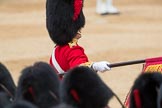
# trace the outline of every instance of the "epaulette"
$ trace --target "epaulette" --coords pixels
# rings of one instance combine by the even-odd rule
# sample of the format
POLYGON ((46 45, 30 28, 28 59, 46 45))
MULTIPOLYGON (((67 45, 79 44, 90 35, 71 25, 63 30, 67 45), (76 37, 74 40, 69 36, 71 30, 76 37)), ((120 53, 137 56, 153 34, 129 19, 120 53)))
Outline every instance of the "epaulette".
POLYGON ((68 43, 70 47, 71 48, 75 46, 77 46, 78 39, 73 39, 72 41, 68 43))

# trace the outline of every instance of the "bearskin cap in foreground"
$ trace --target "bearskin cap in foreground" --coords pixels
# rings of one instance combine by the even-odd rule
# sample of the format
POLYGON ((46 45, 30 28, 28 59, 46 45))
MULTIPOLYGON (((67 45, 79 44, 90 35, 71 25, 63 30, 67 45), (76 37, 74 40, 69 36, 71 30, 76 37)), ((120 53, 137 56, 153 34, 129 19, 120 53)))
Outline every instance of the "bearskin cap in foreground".
POLYGON ((0 92, 0 108, 4 108, 10 104, 12 103, 11 98, 6 92, 0 92))
POLYGON ((39 108, 29 102, 21 100, 22 101, 18 101, 11 104, 5 107, 6 108, 39 108))
POLYGON ((26 68, 22 70, 22 75, 20 76, 17 88, 16 97, 16 101, 21 100, 25 100, 34 104, 40 108, 47 108, 58 104, 59 102, 59 79, 58 77, 51 66, 49 64, 42 62, 37 62, 32 66, 26 67, 26 68))
POLYGON ((58 105, 51 108, 77 108, 72 106, 73 105, 64 104, 66 103, 61 103, 58 105))
POLYGON ((83 6, 83 0, 47 0, 46 5, 46 23, 47 29, 51 39, 53 40, 53 42, 59 45, 64 45, 72 41, 72 40, 80 29, 85 26, 85 18, 82 10, 83 6))
POLYGON ((61 100, 64 103, 69 104, 79 108, 104 108, 108 103, 111 98, 112 98, 113 94, 112 92, 107 86, 100 78, 97 74, 97 73, 92 70, 91 68, 83 66, 81 66, 73 69, 68 72, 63 79, 61 86, 60 94, 61 100))
POLYGON ((130 95, 130 108, 158 108, 162 108, 162 107, 157 107, 158 105, 158 104, 162 106, 161 104, 162 102, 162 97, 159 95, 162 94, 162 91, 162 90, 160 90, 162 82, 162 74, 158 72, 152 72, 154 73, 148 72, 150 73, 144 73, 139 75, 136 79, 132 87, 132 89, 130 95), (158 102, 158 97, 159 99, 161 102, 158 102))
POLYGON ((5 92, 9 97, 13 99, 15 95, 16 90, 16 86, 10 73, 6 66, 4 64, 0 63, 0 92, 5 92))

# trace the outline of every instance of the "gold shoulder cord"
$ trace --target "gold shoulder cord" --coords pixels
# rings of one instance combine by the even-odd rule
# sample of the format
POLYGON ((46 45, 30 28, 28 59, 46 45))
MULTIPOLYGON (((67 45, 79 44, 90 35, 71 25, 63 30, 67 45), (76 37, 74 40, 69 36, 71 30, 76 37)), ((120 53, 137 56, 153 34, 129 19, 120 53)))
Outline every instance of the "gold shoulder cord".
POLYGON ((70 47, 71 48, 77 45, 78 40, 77 39, 73 39, 72 41, 68 43, 70 47))

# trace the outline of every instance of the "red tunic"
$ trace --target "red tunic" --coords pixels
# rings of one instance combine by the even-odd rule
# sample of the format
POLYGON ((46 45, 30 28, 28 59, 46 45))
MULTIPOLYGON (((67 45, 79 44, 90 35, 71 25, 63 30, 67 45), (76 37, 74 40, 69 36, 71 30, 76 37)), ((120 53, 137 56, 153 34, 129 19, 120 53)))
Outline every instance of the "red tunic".
POLYGON ((88 58, 84 52, 84 49, 76 43, 72 43, 62 46, 56 46, 53 51, 52 53, 53 53, 50 58, 50 63, 55 69, 55 71, 56 69, 58 73, 64 73, 62 72, 60 72, 57 65, 58 64, 63 71, 65 72, 72 68, 81 64, 84 64, 84 62, 87 66, 88 62, 90 65, 90 61, 89 63, 88 58), (54 63, 54 58, 57 61, 55 62, 54 63))

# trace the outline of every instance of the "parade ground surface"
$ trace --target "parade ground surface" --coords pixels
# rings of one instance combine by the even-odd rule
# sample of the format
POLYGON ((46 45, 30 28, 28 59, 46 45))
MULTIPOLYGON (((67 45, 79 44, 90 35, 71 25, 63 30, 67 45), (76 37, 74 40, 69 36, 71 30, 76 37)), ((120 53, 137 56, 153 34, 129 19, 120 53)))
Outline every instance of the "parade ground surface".
MULTIPOLYGON (((153 57, 157 57, 162 56, 162 0, 114 0, 114 4, 120 11, 120 15, 108 15, 102 16, 95 13, 96 1, 92 0, 85 0, 84 9, 86 20, 86 24, 82 31, 82 37, 78 43, 85 48, 85 52, 88 56, 91 61, 100 61, 104 60, 113 63, 132 60, 136 60, 148 58, 153 57)), ((0 3, 0 62, 4 63, 7 67, 11 73, 16 84, 22 69, 38 61, 48 62, 52 49, 54 45, 50 39, 47 32, 46 28, 45 7, 45 0, 1 0, 0 3)), ((124 102, 126 96, 129 90, 135 79, 141 72, 143 64, 139 64, 137 65, 132 65, 120 67, 112 68, 111 70, 104 73, 98 73, 103 80, 120 98, 124 102)), ((119 108, 120 106, 115 98, 110 101, 110 105, 114 108, 119 108)))

